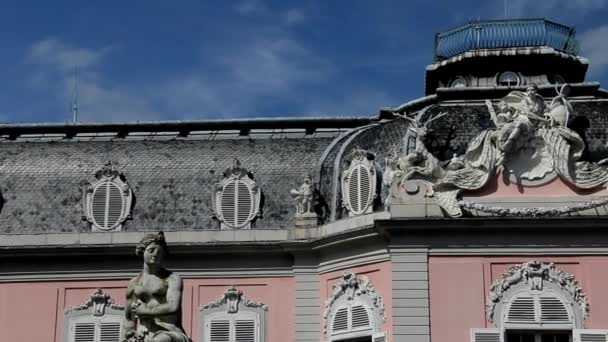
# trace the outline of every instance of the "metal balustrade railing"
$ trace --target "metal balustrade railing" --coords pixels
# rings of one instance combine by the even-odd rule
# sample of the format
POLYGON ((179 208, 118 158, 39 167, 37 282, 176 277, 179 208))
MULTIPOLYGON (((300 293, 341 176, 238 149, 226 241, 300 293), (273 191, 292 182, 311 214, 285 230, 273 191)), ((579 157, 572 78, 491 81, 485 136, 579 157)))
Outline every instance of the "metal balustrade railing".
POLYGON ((435 39, 434 60, 439 61, 476 49, 485 49, 519 47, 547 46, 566 53, 577 55, 579 51, 579 47, 575 37, 575 32, 574 28, 555 23, 544 19, 518 19, 512 20, 477 21, 450 30, 445 32, 437 33, 435 39))

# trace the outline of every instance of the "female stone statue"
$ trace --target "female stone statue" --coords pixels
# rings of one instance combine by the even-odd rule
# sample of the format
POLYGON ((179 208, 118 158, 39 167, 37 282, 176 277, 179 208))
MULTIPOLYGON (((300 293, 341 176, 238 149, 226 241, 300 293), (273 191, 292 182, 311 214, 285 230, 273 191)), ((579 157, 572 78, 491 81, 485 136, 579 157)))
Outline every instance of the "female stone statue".
POLYGON ((124 341, 131 342, 191 342, 181 327, 181 305, 182 281, 180 277, 162 267, 163 260, 168 251, 163 232, 148 234, 139 242, 136 248, 136 255, 143 258, 143 271, 129 282, 126 297, 126 318, 123 325, 124 341))

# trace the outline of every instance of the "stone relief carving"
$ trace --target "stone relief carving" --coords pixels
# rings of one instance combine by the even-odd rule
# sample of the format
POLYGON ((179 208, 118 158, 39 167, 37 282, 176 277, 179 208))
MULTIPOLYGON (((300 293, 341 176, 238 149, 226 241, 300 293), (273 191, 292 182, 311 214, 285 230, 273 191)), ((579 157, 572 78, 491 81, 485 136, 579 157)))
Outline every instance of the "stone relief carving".
POLYGON ((132 205, 133 193, 123 173, 117 170, 111 161, 107 161, 101 168, 93 173, 93 175, 97 180, 92 184, 86 180, 81 183, 83 190, 83 213, 82 220, 87 221, 91 224, 93 231, 121 230, 122 224, 127 220, 132 218, 132 205), (102 227, 99 222, 95 222, 93 211, 93 197, 96 187, 105 182, 111 182, 119 188, 122 194, 123 200, 122 212, 116 226, 113 228, 108 228, 102 227))
POLYGON ((266 311, 268 308, 265 304, 254 302, 243 296, 243 293, 235 287, 231 285, 217 301, 211 302, 200 307, 199 310, 200 311, 207 309, 221 307, 226 304, 227 308, 227 312, 231 314, 238 313, 239 305, 252 308, 260 308, 266 311))
POLYGON ((117 310, 124 310, 124 306, 115 303, 109 294, 103 292, 102 288, 97 288, 88 301, 82 304, 76 305, 65 309, 64 313, 67 314, 73 311, 92 310, 92 316, 104 316, 106 307, 108 307, 117 310))
POLYGON ((324 321, 324 332, 327 333, 327 327, 331 310, 333 305, 339 298, 344 296, 347 301, 350 301, 361 296, 367 296, 371 301, 374 310, 384 323, 385 319, 385 308, 383 300, 380 294, 376 290, 366 276, 361 276, 348 272, 343 274, 339 281, 332 286, 332 292, 326 301, 323 315, 324 321))
POLYGON ((566 273, 559 269, 552 263, 535 261, 531 261, 510 267, 503 275, 501 279, 496 280, 492 285, 489 293, 486 308, 486 314, 488 321, 493 322, 496 304, 500 302, 507 291, 514 286, 520 283, 527 284, 531 290, 542 291, 545 281, 553 283, 559 286, 559 288, 569 293, 582 310, 582 318, 587 319, 589 315, 589 305, 586 295, 575 279, 573 275, 566 273))
POLYGON ((402 201, 413 195, 432 196, 449 217, 461 217, 463 204, 457 200, 463 190, 480 190, 499 172, 513 176, 516 182, 524 184, 528 182, 546 182, 558 176, 573 186, 582 189, 590 189, 608 182, 608 158, 596 163, 580 161, 585 144, 578 134, 566 126, 573 109, 567 99, 569 87, 565 85, 556 89, 557 95, 547 107, 543 98, 538 94, 536 86, 529 86, 525 92, 513 91, 498 103, 498 113, 488 100, 488 110, 496 127, 487 129, 479 133, 468 145, 465 153, 446 162, 441 162, 426 149, 427 126, 433 121, 447 114, 446 112, 433 116, 426 115, 427 110, 423 110, 414 118, 402 115, 411 125, 405 137, 415 135, 415 148, 402 148, 402 152, 396 152, 385 161, 386 173, 391 175, 384 181, 390 184, 389 202, 402 201))
MULTIPOLYGON (((218 219, 221 223, 221 229, 235 229, 233 228, 247 229, 251 227, 251 223, 255 220, 262 217, 262 191, 254 180, 252 173, 243 168, 239 160, 235 158, 231 167, 227 168, 223 174, 223 178, 216 186, 212 195, 213 209, 213 213, 212 217, 218 219), (235 193, 241 193, 244 189, 237 184, 244 184, 247 188, 251 190, 251 207, 247 206, 242 206, 242 204, 250 204, 243 202, 239 202, 236 208, 232 208, 224 207, 222 199, 224 191, 229 184, 235 184, 235 193), (237 214, 238 209, 244 210, 244 208, 251 209, 247 215, 237 214), (230 212, 230 216, 225 214, 230 212)), ((231 207, 235 204, 231 202, 231 207)))

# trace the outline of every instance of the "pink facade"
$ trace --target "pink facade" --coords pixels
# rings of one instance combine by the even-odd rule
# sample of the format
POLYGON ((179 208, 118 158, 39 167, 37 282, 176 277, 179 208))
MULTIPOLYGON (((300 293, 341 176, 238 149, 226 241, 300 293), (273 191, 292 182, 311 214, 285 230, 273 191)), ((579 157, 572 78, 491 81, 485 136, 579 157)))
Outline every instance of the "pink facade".
MULTIPOLYGON (((102 288, 105 293, 109 294, 116 303, 123 304, 127 284, 127 280, 113 280, 109 281, 80 281, 12 283, 0 284, 0 328, 6 341, 63 342, 63 317, 65 308, 86 302, 97 288, 102 288)), ((266 342, 275 342, 294 341, 294 321, 295 289, 293 277, 275 277, 270 278, 195 279, 184 279, 184 285, 182 301, 183 325, 186 332, 195 341, 199 341, 199 307, 220 298, 228 286, 234 285, 243 291, 245 298, 268 305, 266 342)))
MULTIPOLYGON (((359 276, 367 276, 374 287, 382 297, 385 305, 385 309, 386 321, 382 324, 382 329, 387 332, 388 340, 392 342, 392 286, 391 263, 387 261, 379 263, 347 268, 340 270, 320 274, 320 280, 321 284, 320 291, 321 305, 320 312, 322 313, 324 309, 324 304, 328 297, 332 292, 333 285, 337 283, 345 272, 352 272, 359 276)), ((322 329, 320 334, 323 334, 322 329)), ((326 340, 324 338, 320 340, 326 340)))
POLYGON ((608 194, 605 186, 595 188, 587 190, 578 189, 565 183, 562 179, 558 177, 547 183, 534 186, 516 184, 510 181, 508 177, 505 177, 501 174, 487 184, 483 189, 476 191, 466 191, 466 196, 475 197, 495 196, 496 197, 546 197, 575 196, 594 195, 599 196, 608 194))
POLYGON ((489 328, 494 326, 485 319, 485 307, 489 290, 493 281, 500 278, 505 271, 511 266, 532 260, 555 263, 558 268, 573 275, 588 296, 591 310, 589 319, 584 322, 584 328, 591 329, 602 329, 608 326, 608 307, 604 304, 608 299, 606 291, 608 287, 608 258, 592 256, 553 256, 532 255, 528 256, 506 257, 489 256, 485 257, 430 257, 429 264, 431 334, 433 342, 465 342, 470 340, 470 328, 489 328))

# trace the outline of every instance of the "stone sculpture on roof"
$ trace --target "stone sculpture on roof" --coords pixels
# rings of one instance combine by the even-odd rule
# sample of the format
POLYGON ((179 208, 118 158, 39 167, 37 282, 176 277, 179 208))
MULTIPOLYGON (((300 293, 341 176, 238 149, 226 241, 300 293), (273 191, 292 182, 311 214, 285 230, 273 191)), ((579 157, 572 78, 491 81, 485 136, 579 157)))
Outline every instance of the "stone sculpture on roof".
POLYGON ((583 141, 577 133, 567 127, 572 108, 567 99, 569 88, 566 84, 559 89, 556 88, 557 95, 547 107, 544 100, 537 92, 537 86, 527 87, 526 92, 514 91, 498 102, 498 114, 491 102, 487 100, 488 110, 496 127, 484 130, 472 139, 463 155, 454 157, 446 162, 439 161, 426 147, 426 136, 429 123, 449 113, 444 112, 428 118, 424 109, 414 118, 407 116, 402 116, 411 122, 410 134, 415 134, 415 148, 405 153, 395 154, 386 162, 391 166, 390 202, 419 193, 427 197, 432 197, 448 216, 458 217, 463 214, 459 197, 463 190, 472 191, 482 189, 497 174, 502 171, 513 178, 519 184, 528 184, 536 182, 546 182, 558 177, 575 187, 581 189, 591 189, 608 182, 608 158, 596 163, 579 161, 585 146, 583 141))

